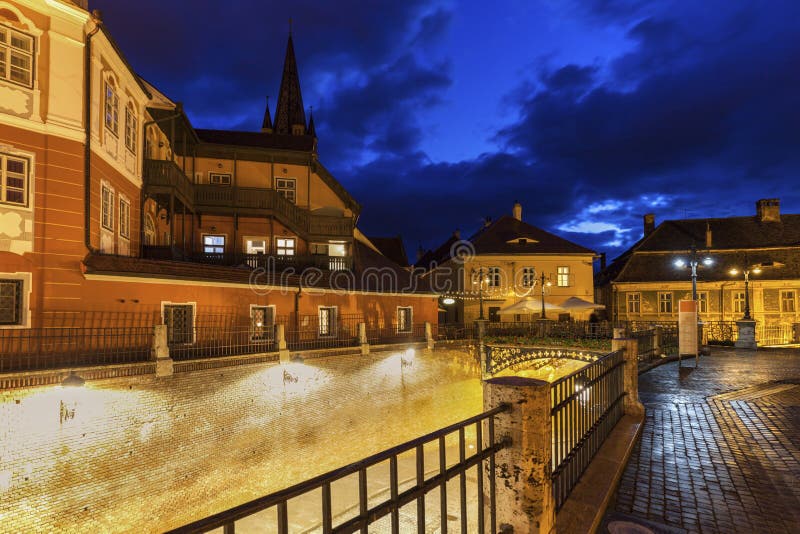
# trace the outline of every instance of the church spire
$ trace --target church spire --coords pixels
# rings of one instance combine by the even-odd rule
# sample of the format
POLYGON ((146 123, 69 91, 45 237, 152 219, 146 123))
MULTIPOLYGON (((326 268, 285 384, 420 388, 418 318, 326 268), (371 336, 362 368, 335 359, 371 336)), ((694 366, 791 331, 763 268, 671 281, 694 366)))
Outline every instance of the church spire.
POLYGON ((267 96, 266 102, 266 106, 263 120, 262 124, 261 131, 265 133, 272 133, 273 129, 272 122, 269 105, 269 96, 267 96))
POLYGON ((290 32, 288 39, 286 53, 276 111, 274 126, 275 133, 280 134, 305 135, 306 131, 306 121, 292 37, 290 32))
POLYGON ((307 133, 311 136, 316 137, 316 136, 313 113, 313 107, 314 106, 310 107, 310 116, 309 120, 307 133))

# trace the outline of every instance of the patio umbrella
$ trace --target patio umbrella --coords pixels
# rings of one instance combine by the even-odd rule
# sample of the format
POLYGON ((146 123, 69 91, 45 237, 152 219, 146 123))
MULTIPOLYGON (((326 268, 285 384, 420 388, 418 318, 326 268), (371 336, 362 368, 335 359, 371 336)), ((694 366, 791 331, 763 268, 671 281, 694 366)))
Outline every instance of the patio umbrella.
POLYGON ((565 310, 580 310, 601 309, 605 309, 605 305, 593 303, 582 299, 577 297, 571 297, 560 304, 560 307, 565 310))
MULTIPOLYGON (((521 301, 503 308, 496 313, 501 314, 530 314, 541 313, 542 308, 542 304, 541 300, 529 297, 521 301)), ((544 306, 546 311, 563 311, 563 308, 557 305, 551 304, 545 301, 544 306)))

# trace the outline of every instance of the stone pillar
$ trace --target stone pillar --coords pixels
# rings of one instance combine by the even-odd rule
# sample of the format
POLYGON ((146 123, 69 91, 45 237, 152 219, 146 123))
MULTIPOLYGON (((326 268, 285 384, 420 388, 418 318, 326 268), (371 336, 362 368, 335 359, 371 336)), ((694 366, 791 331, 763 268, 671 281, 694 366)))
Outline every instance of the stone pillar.
MULTIPOLYGON (((511 408, 495 417, 495 441, 509 440, 510 444, 496 453, 494 473, 489 472, 489 463, 486 461, 486 477, 494 477, 496 488, 496 518, 499 532, 547 534, 555 531, 555 504, 552 490, 551 469, 551 449, 552 445, 550 383, 523 377, 507 376, 487 379, 483 384, 484 411, 505 404, 511 408)), ((485 498, 488 503, 489 480, 484 484, 485 498)), ((488 430, 484 428, 483 438, 488 445, 488 430)))
POLYGON ((621 337, 617 337, 618 331, 623 329, 615 329, 615 336, 612 342, 612 351, 624 350, 624 387, 626 394, 624 401, 624 410, 625 414, 639 417, 643 417, 645 412, 644 407, 640 401, 638 395, 638 342, 636 338, 621 337))
POLYGON ((154 326, 153 344, 151 350, 151 360, 156 362, 156 377, 170 376, 174 374, 174 363, 170 356, 167 337, 167 325, 162 324, 154 326))
POLYGON ((662 349, 662 342, 663 330, 661 326, 655 326, 653 334, 654 338, 653 342, 655 354, 659 356, 663 354, 662 349))
POLYGON ((738 332, 738 338, 735 344, 735 348, 740 349, 746 349, 755 350, 757 347, 757 343, 755 337, 755 330, 756 322, 752 320, 743 319, 736 321, 738 332))
POLYGON ((366 332, 366 326, 363 322, 358 324, 359 338, 359 342, 361 349, 361 354, 364 356, 369 355, 370 349, 366 332))
POLYGON ((279 354, 279 362, 290 362, 290 353, 287 346, 285 335, 285 325, 279 323, 276 327, 276 342, 279 354))
POLYGON ((430 322, 425 322, 425 334, 427 349, 433 350, 435 345, 435 341, 432 332, 432 326, 430 322))
POLYGON ((476 342, 475 344, 476 358, 480 365, 481 369, 481 375, 484 380, 490 377, 489 369, 490 369, 489 361, 490 355, 484 343, 487 320, 476 320, 477 336, 476 342))

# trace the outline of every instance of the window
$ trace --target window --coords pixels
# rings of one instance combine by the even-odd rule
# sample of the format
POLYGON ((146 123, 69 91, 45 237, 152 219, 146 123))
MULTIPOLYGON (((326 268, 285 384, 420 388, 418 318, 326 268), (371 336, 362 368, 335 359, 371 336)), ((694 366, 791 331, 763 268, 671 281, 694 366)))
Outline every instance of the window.
POLYGON ((274 308, 271 306, 253 306, 251 309, 251 336, 252 340, 271 340, 272 338, 274 323, 274 308))
POLYGON ((659 313, 666 314, 671 314, 673 311, 673 297, 672 293, 668 292, 662 292, 658 294, 659 296, 659 313))
POLYGON ((119 213, 119 228, 120 236, 126 239, 130 239, 130 203, 126 199, 120 198, 119 213))
POLYGON ((118 133, 119 111, 119 103, 117 94, 112 81, 108 80, 105 84, 105 125, 108 130, 116 136, 118 133))
POLYGON ((312 255, 319 255, 328 256, 328 245, 319 243, 312 243, 310 246, 310 251, 312 255))
POLYGON ((209 183, 213 185, 220 185, 229 186, 231 183, 232 175, 227 173, 209 173, 209 183))
POLYGON ((708 292, 698 292, 697 297, 698 295, 698 313, 708 313, 708 292))
POLYGON ((641 297, 640 293, 627 293, 626 296, 627 309, 627 313, 632 314, 636 314, 640 313, 640 307, 641 297))
POLYGON ((536 279, 536 273, 535 268, 531 267, 526 267, 522 269, 522 286, 530 288, 530 287, 534 287, 536 279))
POLYGON ((249 238, 245 240, 245 249, 247 254, 266 254, 266 240, 262 239, 249 239, 249 238))
POLYGON ((146 213, 144 220, 144 245, 156 245, 156 237, 155 224, 151 215, 146 213))
POLYGON ((223 254, 225 250, 225 235, 203 235, 203 252, 206 254, 223 254))
POLYGON ((0 79, 22 85, 29 88, 33 88, 33 65, 34 43, 33 37, 5 26, 0 25, 0 79))
POLYGON ((735 313, 744 313, 745 309, 745 293, 742 291, 738 291, 733 293, 733 307, 735 313))
POLYGON ((318 335, 321 337, 331 337, 336 335, 336 317, 337 307, 319 307, 319 316, 318 335))
POLYGON ((194 340, 194 307, 190 304, 181 304, 179 305, 171 304, 169 305, 164 305, 164 322, 167 326, 167 336, 169 344, 175 344, 192 343, 194 340))
POLYGON ((489 267, 487 270, 487 277, 488 283, 486 284, 490 287, 500 287, 501 283, 501 271, 499 267, 489 267))
POLYGON ((276 238, 276 251, 277 255, 284 255, 291 256, 295 254, 295 238, 276 238))
POLYGON ((412 327, 413 311, 412 307, 397 307, 397 333, 409 333, 412 331, 412 327))
POLYGON ((125 144, 128 150, 135 154, 137 151, 137 135, 138 121, 131 104, 126 107, 125 138, 125 144))
POLYGON ((276 189, 281 196, 294 203, 296 202, 296 179, 278 178, 276 180, 276 189))
POLYGON ((795 302, 795 292, 792 290, 788 290, 784 291, 781 291, 781 311, 784 312, 792 312, 792 313, 796 311, 795 302))
POLYGON ((29 163, 28 159, 0 153, 0 202, 13 205, 26 206, 28 205, 29 163))
POLYGON ((497 323, 500 322, 500 317, 499 313, 500 307, 489 307, 488 310, 488 321, 493 323, 497 323))
POLYGON ((18 325, 22 324, 23 290, 23 281, 12 279, 0 279, 0 325, 18 325))
POLYGON ((568 266, 558 266, 557 269, 557 287, 570 287, 570 274, 568 266))
POLYGON ((108 185, 102 184, 101 189, 102 204, 101 207, 101 223, 102 227, 113 232, 113 222, 114 192, 108 185))

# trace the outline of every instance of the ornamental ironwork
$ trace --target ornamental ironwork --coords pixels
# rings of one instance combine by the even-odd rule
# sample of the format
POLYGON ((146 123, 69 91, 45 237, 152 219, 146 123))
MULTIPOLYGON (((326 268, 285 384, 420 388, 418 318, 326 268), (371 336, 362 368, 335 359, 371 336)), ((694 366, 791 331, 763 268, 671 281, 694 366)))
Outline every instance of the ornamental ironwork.
POLYGON ((571 360, 575 361, 592 362, 597 361, 605 353, 562 347, 533 347, 510 345, 483 345, 483 358, 485 374, 490 376, 510 368, 517 370, 522 368, 536 370, 548 366, 559 368, 571 360))

